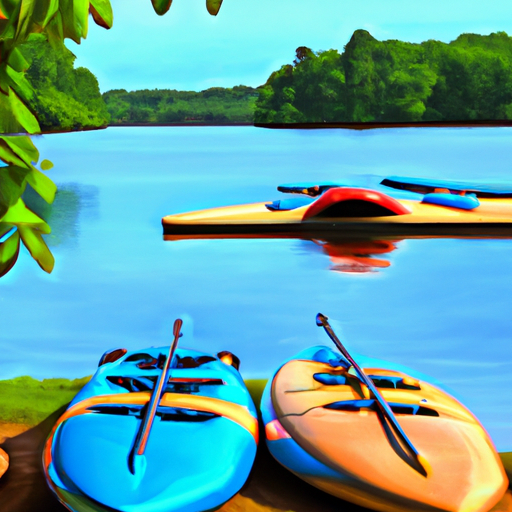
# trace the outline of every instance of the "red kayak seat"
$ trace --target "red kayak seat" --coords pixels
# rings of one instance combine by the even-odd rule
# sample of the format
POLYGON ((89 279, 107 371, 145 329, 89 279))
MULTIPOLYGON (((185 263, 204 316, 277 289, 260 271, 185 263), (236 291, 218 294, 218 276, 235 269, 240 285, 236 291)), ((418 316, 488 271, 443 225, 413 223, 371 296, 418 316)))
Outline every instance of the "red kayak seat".
POLYGON ((393 198, 387 195, 377 191, 368 189, 343 187, 344 188, 333 188, 328 190, 314 202, 311 205, 305 212, 302 220, 306 220, 313 217, 370 217, 402 215, 411 213, 410 210, 393 198))

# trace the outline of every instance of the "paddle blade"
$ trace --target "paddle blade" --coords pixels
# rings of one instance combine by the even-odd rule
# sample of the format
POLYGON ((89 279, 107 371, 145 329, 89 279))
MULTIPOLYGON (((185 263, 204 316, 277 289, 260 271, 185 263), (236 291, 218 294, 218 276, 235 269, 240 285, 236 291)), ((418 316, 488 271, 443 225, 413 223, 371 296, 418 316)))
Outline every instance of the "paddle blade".
POLYGON ((432 468, 430 464, 425 457, 419 454, 417 456, 417 460, 420 465, 424 471, 424 472, 420 473, 427 478, 432 475, 432 468))
POLYGON ((316 316, 316 325, 319 326, 325 326, 325 322, 329 319, 326 316, 320 313, 319 312, 316 316))
POLYGON ((183 321, 179 318, 175 320, 173 327, 173 334, 175 338, 179 337, 180 335, 181 328, 183 324, 183 321))
POLYGON ((140 455, 134 452, 133 452, 130 458, 129 468, 131 473, 136 477, 138 484, 141 481, 145 473, 147 466, 147 461, 145 455, 140 455))

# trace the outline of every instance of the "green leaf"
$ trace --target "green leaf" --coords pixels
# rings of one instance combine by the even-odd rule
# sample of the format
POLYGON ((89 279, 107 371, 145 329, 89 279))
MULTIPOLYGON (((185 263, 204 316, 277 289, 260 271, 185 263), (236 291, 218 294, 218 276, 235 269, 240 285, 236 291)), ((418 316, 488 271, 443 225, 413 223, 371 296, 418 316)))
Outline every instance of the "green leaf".
POLYGON ((40 127, 38 121, 34 115, 21 100, 14 90, 11 88, 9 92, 9 99, 10 105, 16 119, 23 127, 28 133, 40 133, 40 127))
POLYGON ((48 203, 52 203, 55 197, 56 192, 57 188, 53 181, 44 174, 37 169, 33 169, 27 176, 27 181, 34 190, 48 203))
POLYGON ((59 4, 59 0, 46 0, 47 2, 47 10, 41 24, 42 28, 45 28, 50 21, 53 16, 58 12, 59 4))
POLYGON ((28 166, 10 147, 0 136, 0 160, 8 164, 11 164, 23 167, 24 166, 28 166))
POLYGON ((36 0, 21 0, 20 9, 16 33, 16 39, 22 43, 30 33, 30 29, 32 25, 32 20, 34 12, 34 8, 36 4, 36 0))
POLYGON ((34 94, 34 90, 29 82, 25 77, 24 72, 18 72, 8 65, 6 68, 6 72, 9 78, 11 83, 11 87, 15 90, 18 95, 22 97, 26 100, 31 100, 34 94))
POLYGON ((41 162, 40 166, 41 170, 46 171, 50 170, 55 165, 49 160, 45 159, 41 162))
POLYGON ((208 11, 211 15, 216 16, 218 13, 220 9, 223 0, 206 0, 206 6, 208 11))
POLYGON ((7 60, 8 64, 17 72, 24 72, 29 66, 29 64, 19 49, 15 47, 10 53, 7 60))
POLYGON ((11 224, 0 222, 0 238, 1 238, 11 230, 12 230, 14 226, 11 224))
POLYGON ((14 205, 10 207, 5 215, 0 218, 0 223, 6 223, 15 225, 19 227, 24 226, 34 227, 35 228, 42 233, 49 234, 51 230, 48 224, 42 219, 26 207, 21 197, 14 205))
POLYGON ((89 0, 60 0, 60 4, 59 8, 62 18, 63 33, 64 37, 70 38, 78 44, 80 44, 81 38, 85 38, 87 36, 88 26, 89 0))
MULTIPOLYGON (((39 152, 33 143, 30 137, 26 136, 0 136, 0 141, 4 141, 16 156, 21 159, 25 162, 27 166, 31 166, 31 162, 37 162, 39 158, 39 152)), ((1 159, 1 153, 0 156, 1 159)))
POLYGON ((14 166, 9 166, 0 168, 0 219, 7 213, 8 209, 18 201, 24 191, 25 179, 30 169, 14 166))
POLYGON ((45 27, 45 32, 48 38, 48 41, 54 49, 58 49, 62 44, 62 40, 64 39, 63 24, 61 13, 58 10, 45 27))
POLYGON ((94 20, 96 24, 103 27, 107 29, 111 28, 113 24, 113 13, 111 5, 109 0, 90 0, 90 10, 94 20))
POLYGON ((8 95, 9 91, 9 85, 8 85, 10 82, 9 77, 6 70, 7 66, 7 62, 0 62, 0 92, 6 95, 8 95))
POLYGON ((32 227, 18 226, 21 238, 24 244, 43 270, 49 273, 53 270, 55 260, 43 239, 39 231, 38 231, 32 227))
POLYGON ((17 229, 13 234, 9 236, 6 240, 0 243, 0 277, 4 276, 13 266, 16 261, 18 257, 20 245, 20 234, 17 229))
POLYGON ((172 0, 151 0, 152 2, 153 7, 155 11, 158 15, 163 15, 169 10, 172 3, 172 0))

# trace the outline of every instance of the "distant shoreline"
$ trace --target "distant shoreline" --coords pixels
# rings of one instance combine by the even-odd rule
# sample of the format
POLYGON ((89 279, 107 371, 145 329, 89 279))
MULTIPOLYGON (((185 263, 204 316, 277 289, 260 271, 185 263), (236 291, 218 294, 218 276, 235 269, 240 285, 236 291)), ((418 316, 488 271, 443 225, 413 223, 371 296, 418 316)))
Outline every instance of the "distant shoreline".
POLYGON ((512 120, 476 120, 471 122, 465 121, 447 121, 409 122, 335 122, 313 123, 254 123, 255 127, 275 129, 318 129, 335 128, 359 130, 390 128, 424 128, 428 127, 443 128, 461 127, 464 128, 487 127, 512 127, 512 120))
POLYGON ((188 126, 254 126, 254 123, 244 122, 240 122, 220 123, 197 121, 199 122, 192 122, 162 123, 121 123, 111 124, 107 126, 110 127, 160 127, 175 126, 179 127, 188 126))
MULTIPOLYGON (((95 128, 85 128, 74 130, 62 130, 42 131, 41 134, 32 134, 35 135, 41 135, 101 130, 113 127, 205 127, 203 126, 216 127, 253 126, 257 128, 276 129, 299 129, 303 130, 326 129, 345 129, 358 131, 375 129, 398 128, 474 128, 497 127, 512 127, 512 120, 479 120, 468 122, 462 121, 432 122, 412 122, 408 123, 396 122, 335 122, 313 123, 249 123, 245 122, 233 123, 196 122, 192 123, 134 123, 112 124, 95 128)), ((26 134, 16 134, 19 135, 28 135, 26 134)))
POLYGON ((175 126, 179 127, 190 126, 253 126, 258 128, 279 129, 324 129, 333 128, 359 130, 390 128, 409 128, 413 127, 422 128, 430 127, 441 128, 446 128, 459 127, 463 128, 484 127, 512 127, 512 120, 476 120, 471 122, 465 121, 446 121, 442 122, 438 121, 420 122, 326 122, 322 123, 318 122, 294 123, 258 123, 236 122, 228 123, 201 122, 185 123, 134 123, 112 124, 107 127, 145 127, 157 126, 160 127, 171 127, 175 126))

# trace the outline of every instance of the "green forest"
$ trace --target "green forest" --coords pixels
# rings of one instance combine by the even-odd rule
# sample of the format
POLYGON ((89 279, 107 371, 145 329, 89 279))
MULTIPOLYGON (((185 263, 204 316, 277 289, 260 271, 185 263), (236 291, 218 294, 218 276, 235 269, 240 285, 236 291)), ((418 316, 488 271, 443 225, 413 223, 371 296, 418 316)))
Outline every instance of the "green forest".
POLYGON ((110 114, 112 125, 133 124, 181 124, 186 123, 194 124, 203 123, 220 125, 225 124, 252 124, 254 120, 254 112, 258 93, 256 89, 242 85, 231 88, 214 87, 200 92, 169 90, 142 90, 130 92, 123 90, 113 90, 106 92, 103 96, 110 114))
POLYGON ((74 62, 76 58, 61 42, 51 45, 47 42, 46 37, 40 34, 33 34, 27 42, 21 46, 21 50, 30 65, 26 73, 26 78, 36 93, 29 101, 29 105, 34 111, 43 131, 61 131, 78 130, 103 127, 108 126, 109 118, 106 106, 101 96, 97 79, 89 70, 83 67, 74 68, 74 62))
POLYGON ((483 120, 512 120, 512 39, 504 31, 487 35, 463 34, 449 44, 431 40, 416 45, 396 40, 378 41, 365 30, 357 30, 341 53, 334 49, 316 52, 306 47, 297 47, 295 60, 271 74, 266 83, 258 89, 241 85, 230 88, 215 87, 200 92, 169 90, 142 90, 129 92, 123 89, 112 90, 100 95, 97 79, 84 67, 74 68, 75 56, 63 45, 50 45, 42 35, 34 36, 22 46, 23 55, 31 64, 27 72, 27 79, 35 91, 31 104, 44 131, 62 131, 104 127, 108 125, 227 124, 317 123, 330 122, 348 123, 383 122, 469 122, 483 120))
POLYGON ((297 47, 295 60, 272 74, 260 91, 255 117, 255 123, 354 122, 404 122, 505 120, 512 119, 512 39, 504 31, 487 35, 463 34, 448 44, 432 40, 417 45, 396 40, 378 41, 365 30, 356 30, 341 54, 336 50, 314 52, 306 47, 297 47))

